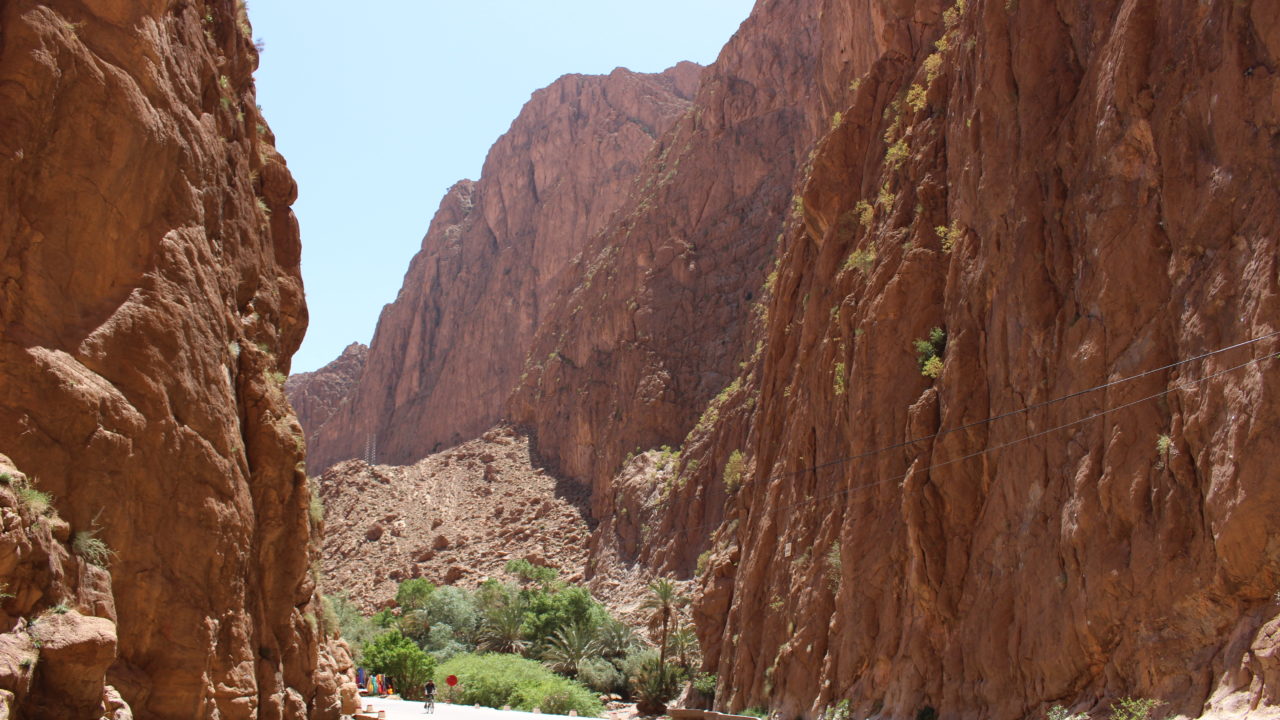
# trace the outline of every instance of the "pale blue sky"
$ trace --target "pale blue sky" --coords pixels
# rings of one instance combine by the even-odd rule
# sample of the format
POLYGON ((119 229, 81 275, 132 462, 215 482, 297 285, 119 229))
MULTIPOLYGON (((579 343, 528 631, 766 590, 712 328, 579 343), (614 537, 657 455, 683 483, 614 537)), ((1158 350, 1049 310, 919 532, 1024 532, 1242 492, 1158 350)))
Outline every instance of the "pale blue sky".
POLYGON ((752 0, 651 0, 623 3, 602 0, 474 0, 468 3, 425 0, 313 1, 249 0, 254 35, 266 44, 257 77, 258 99, 301 189, 294 209, 300 219, 310 328, 292 371, 311 371, 333 359, 351 341, 369 342, 382 306, 392 301, 445 190, 460 178, 477 178, 487 149, 509 126, 533 91, 568 73, 606 73, 619 66, 642 72, 658 72, 684 59, 708 65, 751 10, 752 0))

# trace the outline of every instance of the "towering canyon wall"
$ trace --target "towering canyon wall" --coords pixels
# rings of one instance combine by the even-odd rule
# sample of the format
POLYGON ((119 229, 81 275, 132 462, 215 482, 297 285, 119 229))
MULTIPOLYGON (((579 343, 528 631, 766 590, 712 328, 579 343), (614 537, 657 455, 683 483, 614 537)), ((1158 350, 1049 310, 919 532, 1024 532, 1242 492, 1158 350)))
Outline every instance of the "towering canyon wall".
POLYGON ((280 388, 307 321, 300 276, 298 226, 290 209, 297 189, 255 104, 252 72, 258 63, 242 2, 36 2, 0 1, 0 415, 0 448, 48 494, 73 533, 96 530, 110 548, 120 654, 107 675, 141 718, 336 718, 339 663, 333 661, 316 626, 313 527, 298 424, 280 388))
POLYGON ((643 559, 655 567, 691 573, 707 529, 718 526, 701 567, 696 615, 709 670, 717 672, 725 708, 767 704, 785 715, 811 716, 847 698, 854 716, 1028 718, 1055 702, 1102 716, 1123 695, 1159 699, 1156 715, 1270 717, 1278 715, 1277 650, 1280 506, 1273 468, 1279 412, 1275 337, 1078 396, 1070 394, 1279 331, 1280 10, 1263 2, 976 0, 958 3, 842 1, 827 6, 877 19, 874 36, 852 36, 854 45, 883 47, 854 83, 817 76, 815 91, 840 100, 803 176, 756 333, 758 351, 689 437, 668 495, 642 522, 652 526, 643 559), (946 333, 937 378, 923 376, 914 343, 937 327, 946 333))
POLYGON ((362 456, 367 442, 376 442, 379 463, 410 463, 442 447, 475 437, 503 416, 506 399, 517 382, 534 333, 544 319, 557 278, 623 202, 641 162, 659 136, 685 111, 698 82, 700 67, 684 62, 660 75, 643 75, 620 69, 607 76, 567 76, 537 92, 488 155, 479 182, 461 181, 447 193, 411 266, 396 301, 383 310, 360 382, 323 427, 310 428, 309 465, 316 472, 342 459, 362 456))
POLYGON ((627 454, 664 445, 678 445, 706 405, 738 373, 738 363, 752 355, 747 325, 783 228, 796 172, 803 167, 812 142, 826 129, 831 108, 843 100, 844 87, 878 56, 877 18, 857 7, 807 0, 762 1, 705 74, 693 107, 659 142, 625 208, 591 246, 574 275, 567 277, 529 355, 525 376, 512 400, 513 418, 535 430, 541 453, 568 475, 594 485, 594 515, 608 519, 616 510, 610 480, 627 454))

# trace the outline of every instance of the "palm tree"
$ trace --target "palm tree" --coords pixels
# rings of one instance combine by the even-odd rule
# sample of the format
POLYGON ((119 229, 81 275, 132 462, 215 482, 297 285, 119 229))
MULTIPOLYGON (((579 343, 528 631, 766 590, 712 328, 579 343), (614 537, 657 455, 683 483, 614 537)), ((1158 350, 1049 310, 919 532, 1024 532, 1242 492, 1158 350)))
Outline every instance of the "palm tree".
POLYGON ((599 654, 599 645, 596 628, 588 624, 575 624, 556 631, 551 637, 549 647, 543 655, 544 662, 554 671, 576 677, 581 664, 588 659, 599 654))
POLYGON ((517 605, 495 608, 485 619, 479 633, 478 649, 486 651, 521 654, 528 646, 524 636, 523 629, 524 613, 517 605))
POLYGON ((694 628, 688 624, 683 624, 671 633, 669 642, 671 653, 677 663, 687 671, 691 671, 693 666, 699 659, 700 649, 694 628))
POLYGON ((642 644, 631 627, 610 617, 600 628, 598 636, 599 650, 602 656, 609 659, 625 657, 638 646, 642 644))
POLYGON ((665 663, 667 651, 667 643, 671 621, 688 599, 679 592, 674 582, 667 578, 661 578, 650 583, 648 587, 650 594, 644 601, 642 608, 653 611, 651 624, 661 626, 658 677, 665 677, 665 663))

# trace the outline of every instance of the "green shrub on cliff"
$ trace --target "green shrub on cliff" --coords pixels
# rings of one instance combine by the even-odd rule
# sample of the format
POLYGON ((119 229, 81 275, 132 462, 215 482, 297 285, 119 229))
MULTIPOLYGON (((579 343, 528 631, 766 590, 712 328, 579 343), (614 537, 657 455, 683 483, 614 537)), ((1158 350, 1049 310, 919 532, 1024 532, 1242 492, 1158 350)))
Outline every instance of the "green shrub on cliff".
POLYGON ((104 541, 96 536, 96 530, 82 530, 75 534, 72 546, 74 552, 90 564, 101 567, 107 567, 112 552, 104 541))
POLYGON ((734 450, 730 455, 725 465, 723 473, 723 480, 727 491, 731 493, 736 491, 741 484, 743 474, 745 467, 745 459, 743 453, 738 450, 734 450))
POLYGON ((934 327, 927 338, 914 340, 913 346, 917 353, 918 362, 922 375, 935 379, 941 373, 943 365, 942 358, 944 354, 947 340, 946 331, 940 327, 934 327))

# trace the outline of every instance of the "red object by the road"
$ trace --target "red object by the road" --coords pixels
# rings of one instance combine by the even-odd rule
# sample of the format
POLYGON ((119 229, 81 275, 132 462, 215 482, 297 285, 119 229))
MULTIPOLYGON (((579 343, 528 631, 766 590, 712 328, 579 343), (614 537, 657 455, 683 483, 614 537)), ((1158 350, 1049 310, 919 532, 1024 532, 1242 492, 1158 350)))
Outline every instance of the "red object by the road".
POLYGON ((458 682, 458 679, 456 675, 449 675, 446 679, 446 683, 451 687, 456 686, 458 682))

